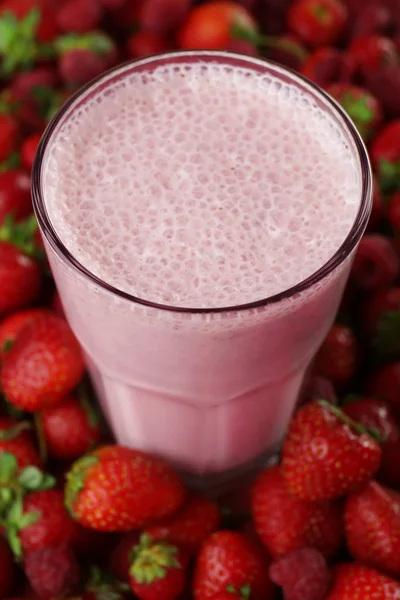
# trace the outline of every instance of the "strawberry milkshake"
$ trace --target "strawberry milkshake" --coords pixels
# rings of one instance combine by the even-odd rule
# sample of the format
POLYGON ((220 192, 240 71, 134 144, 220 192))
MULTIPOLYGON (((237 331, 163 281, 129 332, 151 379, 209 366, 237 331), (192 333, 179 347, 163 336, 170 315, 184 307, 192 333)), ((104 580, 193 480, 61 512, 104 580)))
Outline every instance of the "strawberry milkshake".
POLYGON ((352 124, 329 97, 292 72, 260 60, 226 53, 184 52, 147 58, 112 70, 79 92, 51 122, 37 155, 33 179, 34 203, 53 272, 68 320, 83 348, 99 399, 118 442, 163 456, 202 485, 209 486, 257 467, 278 446, 293 410, 307 368, 330 327, 342 295, 356 246, 366 226, 371 204, 371 176, 365 149, 352 124))

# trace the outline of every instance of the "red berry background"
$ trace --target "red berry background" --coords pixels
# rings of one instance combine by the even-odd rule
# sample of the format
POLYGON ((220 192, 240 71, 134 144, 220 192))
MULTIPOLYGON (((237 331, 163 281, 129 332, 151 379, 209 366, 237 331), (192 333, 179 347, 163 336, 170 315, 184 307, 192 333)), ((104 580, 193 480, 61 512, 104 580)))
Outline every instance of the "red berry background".
POLYGON ((395 600, 400 596, 400 0, 0 0, 0 600, 119 600, 137 597, 141 600, 279 600, 395 600), (185 488, 169 466, 152 457, 133 453, 114 445, 84 370, 82 351, 64 319, 63 306, 49 271, 31 202, 30 181, 36 150, 45 127, 60 106, 82 85, 120 62, 170 50, 199 48, 228 50, 274 60, 308 77, 340 103, 353 120, 369 151, 374 177, 373 208, 366 232, 360 243, 339 312, 308 373, 277 462, 256 477, 218 498, 209 498, 185 488), (121 522, 141 522, 134 510, 150 515, 142 530, 121 530, 121 522), (138 496, 152 499, 140 508, 138 496))

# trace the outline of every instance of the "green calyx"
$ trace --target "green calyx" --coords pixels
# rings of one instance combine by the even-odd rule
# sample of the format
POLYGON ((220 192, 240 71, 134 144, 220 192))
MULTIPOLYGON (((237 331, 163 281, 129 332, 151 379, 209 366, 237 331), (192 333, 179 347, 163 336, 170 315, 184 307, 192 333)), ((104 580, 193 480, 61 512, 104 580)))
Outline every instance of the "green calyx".
POLYGON ((369 128, 375 117, 374 112, 369 103, 369 98, 365 95, 361 95, 356 98, 351 92, 345 92, 340 99, 340 103, 344 109, 349 115, 355 123, 361 135, 365 138, 368 136, 369 128))
POLYGON ((380 434, 378 430, 374 428, 368 428, 357 422, 352 419, 339 408, 336 406, 325 400, 320 400, 318 403, 320 406, 327 410, 332 414, 340 421, 344 424, 348 426, 351 430, 360 435, 367 434, 371 436, 376 442, 382 443, 386 441, 386 438, 380 434))
POLYGON ((123 594, 130 591, 130 586, 126 583, 115 579, 112 575, 105 571, 101 570, 96 566, 90 566, 89 571, 89 577, 84 590, 95 593, 97 600, 121 600, 123 594))
POLYGON ((138 584, 150 584, 156 580, 165 578, 168 569, 175 568, 180 568, 181 564, 177 558, 178 548, 163 541, 153 541, 150 536, 144 535, 140 538, 140 542, 134 549, 132 555, 132 564, 130 570, 130 574, 138 584))
POLYGON ((59 37, 55 42, 55 47, 57 54, 62 55, 72 50, 89 50, 101 56, 111 53, 114 48, 113 43, 109 37, 99 32, 90 32, 84 35, 70 34, 59 37))
POLYGON ((43 259, 44 257, 43 249, 38 247, 34 237, 38 229, 37 219, 34 215, 29 216, 28 218, 19 222, 16 222, 12 214, 8 214, 0 226, 0 241, 12 244, 29 257, 37 259, 43 259))
POLYGON ((73 517, 75 514, 75 506, 79 498, 80 492, 84 489, 86 477, 89 475, 91 468, 98 464, 99 460, 97 457, 91 454, 87 454, 73 464, 72 468, 67 475, 67 482, 65 492, 65 504, 67 509, 73 517))
POLYGON ((31 92, 32 96, 35 100, 36 106, 39 114, 47 121, 51 119, 60 107, 63 101, 62 95, 50 87, 45 85, 39 85, 32 88, 31 92))
POLYGON ((240 589, 236 589, 233 585, 229 585, 225 588, 227 592, 237 596, 241 599, 243 600, 247 600, 250 598, 251 590, 251 586, 248 584, 244 584, 240 589))
POLYGON ((5 12, 0 19, 0 75, 8 77, 17 70, 29 68, 37 59, 41 57, 41 46, 37 39, 37 31, 40 23, 41 15, 38 9, 34 8, 24 18, 19 19, 11 12, 5 12))

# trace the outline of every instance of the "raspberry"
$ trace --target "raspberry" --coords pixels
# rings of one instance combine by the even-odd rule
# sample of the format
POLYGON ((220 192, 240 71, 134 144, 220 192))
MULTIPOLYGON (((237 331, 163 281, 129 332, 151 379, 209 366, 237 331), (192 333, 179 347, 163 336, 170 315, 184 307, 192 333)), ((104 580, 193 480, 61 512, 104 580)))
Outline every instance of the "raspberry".
POLYGON ((305 547, 291 552, 276 560, 270 567, 269 571, 271 580, 283 588, 284 596, 284 600, 322 600, 327 594, 330 583, 330 573, 324 558, 318 551, 312 548, 305 547))
POLYGON ((55 546, 41 549, 33 553, 27 555, 25 563, 25 572, 34 591, 40 598, 51 598, 60 596, 63 597, 72 591, 79 582, 80 576, 79 567, 75 558, 66 546, 55 546))
POLYGON ((359 288, 366 290, 371 290, 391 285, 399 274, 400 268, 399 260, 396 252, 392 244, 389 239, 379 234, 367 234, 360 242, 355 258, 352 273, 352 278, 359 288))

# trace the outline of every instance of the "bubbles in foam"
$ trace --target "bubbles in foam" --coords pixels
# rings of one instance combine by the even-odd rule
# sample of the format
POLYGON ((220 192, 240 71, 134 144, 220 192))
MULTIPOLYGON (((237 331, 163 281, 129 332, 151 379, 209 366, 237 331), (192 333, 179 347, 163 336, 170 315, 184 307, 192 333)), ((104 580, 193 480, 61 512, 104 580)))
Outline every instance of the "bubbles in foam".
POLYGON ((45 201, 57 233, 72 254, 90 271, 116 287, 147 300, 191 307, 217 307, 252 302, 280 292, 307 278, 329 260, 347 237, 357 213, 361 195, 360 173, 353 152, 335 120, 298 89, 265 75, 218 65, 200 63, 157 68, 153 73, 130 75, 126 81, 89 100, 64 123, 55 135, 44 165, 45 201))

